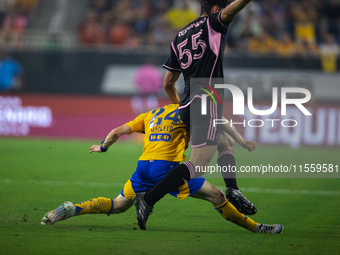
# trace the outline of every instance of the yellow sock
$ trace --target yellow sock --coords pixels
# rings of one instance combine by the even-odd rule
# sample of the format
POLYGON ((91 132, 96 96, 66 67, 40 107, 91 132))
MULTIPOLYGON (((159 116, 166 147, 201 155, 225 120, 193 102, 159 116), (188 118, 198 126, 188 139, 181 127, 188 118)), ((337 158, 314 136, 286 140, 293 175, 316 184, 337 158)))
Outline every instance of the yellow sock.
POLYGON ((254 230, 257 224, 257 223, 250 218, 245 215, 241 214, 233 205, 226 200, 223 204, 216 208, 215 209, 220 213, 223 218, 249 230, 252 231, 254 230))
POLYGON ((81 203, 79 204, 75 204, 76 208, 76 211, 75 216, 76 216, 84 214, 95 214, 104 213, 109 215, 111 212, 113 208, 113 200, 109 198, 101 197, 97 197, 81 203))

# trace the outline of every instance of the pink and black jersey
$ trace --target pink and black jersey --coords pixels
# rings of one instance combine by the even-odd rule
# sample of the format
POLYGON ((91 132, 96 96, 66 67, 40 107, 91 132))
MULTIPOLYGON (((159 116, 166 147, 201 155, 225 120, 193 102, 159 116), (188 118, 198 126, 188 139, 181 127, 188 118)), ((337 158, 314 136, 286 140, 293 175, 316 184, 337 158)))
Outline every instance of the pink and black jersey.
POLYGON ((183 96, 181 98, 180 106, 187 104, 190 100, 190 78, 223 78, 223 57, 225 45, 225 37, 229 23, 223 23, 220 18, 221 12, 198 18, 189 24, 177 34, 176 38, 171 44, 171 53, 166 63, 162 66, 171 71, 175 71, 182 72, 185 82, 185 87, 183 96))

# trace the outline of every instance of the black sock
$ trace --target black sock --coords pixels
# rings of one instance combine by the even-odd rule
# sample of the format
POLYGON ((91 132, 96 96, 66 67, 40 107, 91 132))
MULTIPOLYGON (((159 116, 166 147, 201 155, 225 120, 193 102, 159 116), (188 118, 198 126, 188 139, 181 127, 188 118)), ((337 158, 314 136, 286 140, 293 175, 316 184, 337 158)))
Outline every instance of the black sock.
POLYGON ((227 150, 225 151, 223 151, 219 154, 217 162, 221 169, 227 169, 229 170, 225 172, 221 171, 224 180, 227 188, 231 188, 238 189, 238 188, 236 180, 236 165, 235 158, 232 152, 231 152, 227 150), (229 171, 233 169, 235 170, 235 172, 231 171, 229 171))
POLYGON ((188 161, 183 164, 181 164, 174 168, 155 186, 146 193, 144 197, 146 203, 150 206, 152 206, 163 197, 168 193, 183 185, 185 182, 185 180, 188 181, 193 177, 194 177, 193 174, 195 174, 193 165, 188 161))

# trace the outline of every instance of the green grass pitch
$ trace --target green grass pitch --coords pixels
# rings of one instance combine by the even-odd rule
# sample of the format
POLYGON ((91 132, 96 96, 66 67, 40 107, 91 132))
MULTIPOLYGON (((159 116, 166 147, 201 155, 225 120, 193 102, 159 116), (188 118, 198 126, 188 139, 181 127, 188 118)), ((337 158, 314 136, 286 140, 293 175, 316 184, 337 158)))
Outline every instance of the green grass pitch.
MULTIPOLYGON (((41 226, 40 221, 46 212, 57 207, 66 200, 77 203, 99 196, 114 198, 120 193, 122 186, 135 169, 137 160, 142 151, 142 146, 136 143, 119 141, 104 154, 87 153, 94 141, 64 140, 46 140, 2 138, 0 144, 0 254, 174 254, 336 254, 340 254, 340 196, 339 179, 298 179, 262 178, 252 179, 239 179, 238 184, 242 191, 258 207, 258 213, 251 218, 262 223, 281 223, 286 227, 281 235, 255 234, 224 220, 208 202, 190 198, 181 201, 168 195, 157 204, 147 224, 147 231, 139 231, 136 222, 134 206, 124 214, 107 216, 103 215, 87 215, 76 217, 48 226, 41 226), (260 189, 266 192, 253 192, 260 189)), ((339 156, 340 148, 303 148, 296 150, 287 147, 259 146, 252 154, 237 146, 235 154, 238 165, 258 165, 269 162, 274 165, 286 164, 325 163, 340 164, 339 156)), ((223 179, 209 178, 210 182, 218 186, 223 186, 223 179)))

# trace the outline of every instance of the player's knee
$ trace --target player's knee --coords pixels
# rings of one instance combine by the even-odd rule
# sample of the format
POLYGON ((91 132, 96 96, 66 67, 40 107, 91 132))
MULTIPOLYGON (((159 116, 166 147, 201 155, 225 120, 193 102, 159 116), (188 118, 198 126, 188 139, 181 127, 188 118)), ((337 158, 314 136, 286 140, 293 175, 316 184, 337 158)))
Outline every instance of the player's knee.
POLYGON ((201 167, 209 166, 209 164, 216 151, 217 147, 216 145, 208 145, 210 146, 205 146, 197 148, 192 148, 192 149, 189 162, 190 161, 194 166, 194 167, 203 166, 201 167))
MULTIPOLYGON (((206 155, 203 155, 195 157, 190 157, 190 162, 192 163, 196 170, 199 170, 199 167, 203 167, 203 168, 210 165, 211 157, 210 157, 206 155)), ((199 171, 196 172, 199 173, 199 171)))
POLYGON ((119 199, 114 199, 113 202, 113 208, 111 213, 114 214, 118 214, 123 213, 129 209, 132 205, 133 204, 133 200, 129 201, 130 202, 123 201, 119 201, 119 199))
POLYGON ((127 209, 128 208, 120 207, 118 208, 114 208, 112 212, 112 214, 117 214, 124 213, 127 209))
POLYGON ((235 143, 233 139, 230 137, 228 139, 228 144, 229 150, 233 152, 234 151, 234 147, 235 143))
POLYGON ((223 192, 220 190, 216 188, 214 191, 214 201, 213 203, 215 207, 217 207, 224 203, 226 200, 226 198, 223 192))
POLYGON ((234 141, 230 136, 225 133, 224 134, 222 137, 221 141, 218 146, 218 148, 217 148, 219 152, 221 152, 227 150, 231 151, 233 154, 234 150, 234 145, 235 145, 234 141))

